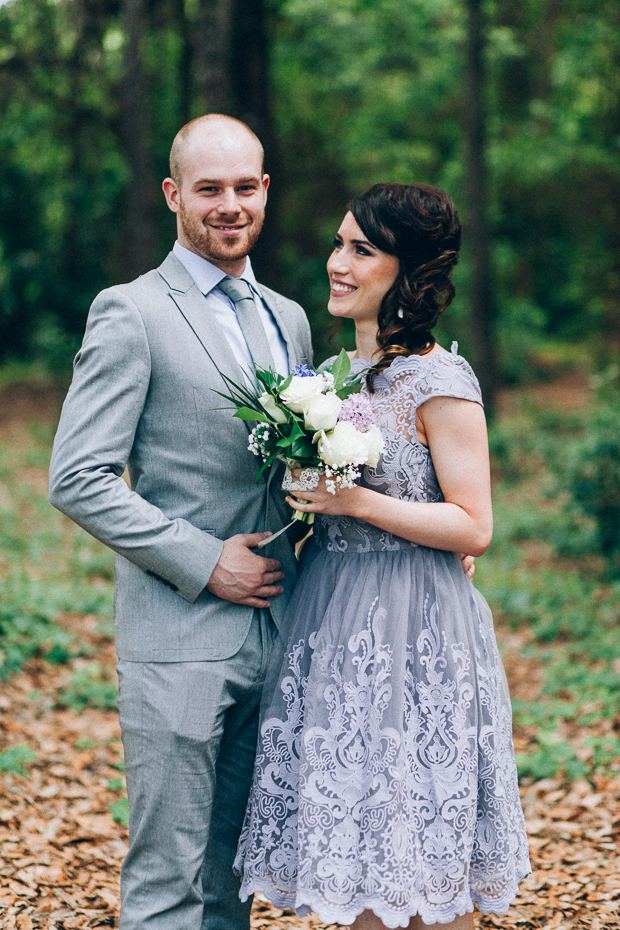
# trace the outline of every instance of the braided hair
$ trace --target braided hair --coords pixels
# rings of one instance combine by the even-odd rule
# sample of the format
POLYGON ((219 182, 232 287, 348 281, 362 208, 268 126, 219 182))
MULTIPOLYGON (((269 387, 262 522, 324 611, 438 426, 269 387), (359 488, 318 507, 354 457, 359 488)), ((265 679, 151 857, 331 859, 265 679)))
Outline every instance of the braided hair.
POLYGON ((382 354, 368 375, 368 387, 372 392, 374 376, 387 368, 396 357, 429 353, 437 342, 431 331, 454 297, 455 289, 451 279, 453 269, 457 262, 461 239, 461 226, 453 202, 444 191, 426 184, 379 183, 350 203, 349 208, 365 237, 377 248, 399 259, 400 268, 396 279, 383 298, 379 312, 377 341, 382 354))

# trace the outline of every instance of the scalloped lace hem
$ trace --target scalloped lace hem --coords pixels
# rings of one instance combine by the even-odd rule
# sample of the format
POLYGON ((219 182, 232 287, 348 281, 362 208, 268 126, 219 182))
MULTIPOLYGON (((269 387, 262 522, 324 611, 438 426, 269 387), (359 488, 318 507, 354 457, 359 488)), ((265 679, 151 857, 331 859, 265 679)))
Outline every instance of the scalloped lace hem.
POLYGON ((480 913, 501 915, 506 913, 517 894, 519 883, 532 871, 528 863, 517 870, 516 876, 501 896, 491 898, 476 892, 460 895, 448 906, 430 906, 421 898, 412 899, 408 908, 396 911, 385 904, 382 899, 371 895, 357 896, 350 905, 336 905, 326 901, 319 893, 310 891, 287 892, 277 888, 270 880, 254 878, 241 888, 240 899, 245 902, 253 893, 261 893, 273 906, 294 910, 299 918, 314 912, 323 924, 336 924, 348 926, 365 910, 371 910, 389 930, 408 927, 410 919, 418 914, 424 923, 431 924, 435 923, 448 924, 460 916, 473 912, 475 902, 480 913))

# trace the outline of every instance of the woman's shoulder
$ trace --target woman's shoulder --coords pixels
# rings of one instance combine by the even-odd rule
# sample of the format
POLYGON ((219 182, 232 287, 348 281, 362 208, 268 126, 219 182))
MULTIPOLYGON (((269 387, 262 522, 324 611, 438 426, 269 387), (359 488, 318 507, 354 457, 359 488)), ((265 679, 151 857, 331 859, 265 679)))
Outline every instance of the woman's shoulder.
POLYGON ((415 396, 418 405, 431 397, 442 396, 471 400, 482 404, 482 400, 479 383, 470 365, 464 357, 458 354, 458 344, 453 341, 450 352, 438 346, 433 352, 422 355, 398 356, 382 374, 391 386, 405 387, 415 396))

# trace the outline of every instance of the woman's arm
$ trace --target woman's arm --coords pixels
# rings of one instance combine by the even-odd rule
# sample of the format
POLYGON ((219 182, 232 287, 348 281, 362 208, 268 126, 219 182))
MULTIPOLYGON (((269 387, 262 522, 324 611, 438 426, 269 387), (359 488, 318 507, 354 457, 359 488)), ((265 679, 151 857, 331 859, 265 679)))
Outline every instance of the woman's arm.
POLYGON ((481 407, 472 401, 443 397, 428 399, 417 411, 417 428, 426 436, 437 476, 445 501, 440 503, 405 502, 363 487, 339 490, 333 496, 327 492, 324 477, 315 491, 300 492, 309 503, 303 504, 289 497, 288 502, 298 510, 320 513, 349 515, 370 523, 395 535, 427 547, 467 553, 476 556, 482 555, 490 544, 492 533, 492 517, 488 449, 485 418, 481 407))

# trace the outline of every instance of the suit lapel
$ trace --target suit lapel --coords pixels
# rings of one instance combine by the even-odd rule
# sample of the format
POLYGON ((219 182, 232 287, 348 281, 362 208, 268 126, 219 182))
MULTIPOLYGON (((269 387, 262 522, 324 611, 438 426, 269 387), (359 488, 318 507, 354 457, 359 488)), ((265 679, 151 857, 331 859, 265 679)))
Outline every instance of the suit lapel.
MULTIPOLYGON (((219 372, 237 383, 244 385, 245 380, 228 341, 217 320, 210 305, 210 299, 202 294, 187 271, 171 252, 158 270, 170 288, 170 295, 219 372)), ((222 391, 228 387, 222 378, 222 391)))

